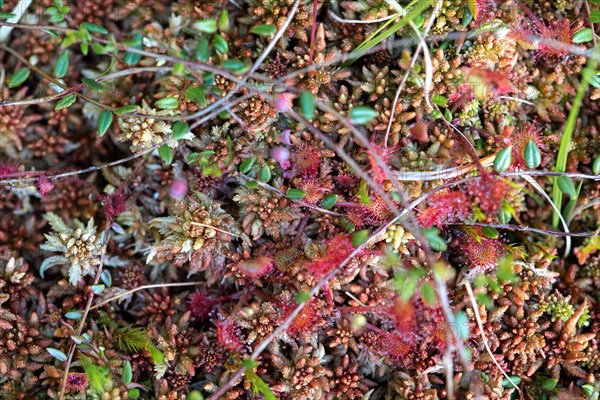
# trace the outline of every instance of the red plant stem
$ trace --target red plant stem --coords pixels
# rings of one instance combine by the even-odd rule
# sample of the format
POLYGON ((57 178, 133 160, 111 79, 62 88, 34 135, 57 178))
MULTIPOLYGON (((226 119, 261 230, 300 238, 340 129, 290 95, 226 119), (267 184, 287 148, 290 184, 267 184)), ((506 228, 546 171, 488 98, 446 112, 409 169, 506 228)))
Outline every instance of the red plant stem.
POLYGON ((390 312, 390 308, 381 306, 347 306, 345 307, 340 307, 339 310, 343 313, 367 313, 367 312, 371 313, 386 314, 390 312))

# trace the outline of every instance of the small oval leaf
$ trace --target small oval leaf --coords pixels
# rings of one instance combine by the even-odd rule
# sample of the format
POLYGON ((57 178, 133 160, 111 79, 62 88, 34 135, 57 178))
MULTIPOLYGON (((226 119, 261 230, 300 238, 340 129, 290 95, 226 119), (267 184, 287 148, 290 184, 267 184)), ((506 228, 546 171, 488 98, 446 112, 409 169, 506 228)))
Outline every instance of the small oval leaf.
POLYGON ((245 174, 248 173, 254 164, 255 163, 255 159, 253 156, 242 161, 239 168, 241 173, 245 174))
POLYGON ((111 124, 113 119, 113 115, 111 111, 105 110, 100 113, 98 120, 98 132, 101 138, 102 138, 109 128, 111 124))
POLYGON ((220 35, 218 34, 214 36, 213 41, 213 45, 214 49, 218 51, 219 53, 223 54, 227 53, 228 49, 228 45, 227 41, 220 35))
POLYGON ((16 73, 12 75, 8 82, 8 87, 10 88, 14 88, 19 86, 26 81, 30 74, 30 73, 29 69, 25 67, 21 67, 16 73))
POLYGON ((48 347, 46 349, 48 353, 59 361, 62 362, 66 361, 67 357, 66 354, 56 348, 48 347))
POLYGON ((103 90, 103 86, 101 84, 94 80, 89 78, 82 78, 82 83, 88 88, 95 91, 99 92, 103 90))
POLYGON ((584 28, 575 33, 572 38, 572 42, 578 44, 589 42, 593 40, 593 34, 594 34, 591 28, 584 28))
POLYGON ((55 76, 61 78, 65 76, 69 66, 69 53, 68 51, 64 51, 58 58, 55 66, 54 73, 55 71, 55 76))
POLYGON ((300 200, 304 198, 306 194, 303 190, 294 188, 289 188, 286 193, 286 195, 289 199, 296 200, 300 200))
POLYGON ((173 109, 178 107, 178 99, 175 97, 166 97, 156 101, 155 105, 159 108, 162 109, 173 109))
POLYGON ((182 138, 186 135, 189 130, 189 125, 186 123, 181 121, 177 121, 173 124, 172 131, 172 135, 174 139, 178 140, 182 138))
POLYGON ((82 311, 78 310, 73 310, 75 311, 70 311, 66 313, 65 314, 65 318, 70 319, 76 320, 81 318, 82 314, 82 311))
POLYGON ((512 153, 512 146, 508 146, 500 151, 496 156, 493 164, 496 171, 500 173, 506 171, 509 167, 511 163, 512 153))
POLYGON ((120 115, 130 113, 136 112, 138 108, 138 106, 134 104, 129 104, 116 109, 114 112, 116 115, 120 115))
POLYGON ((594 161, 592 166, 592 170, 594 174, 600 174, 600 156, 597 156, 594 161))
POLYGON ((540 165, 541 161, 541 154, 539 149, 537 145, 533 140, 529 140, 526 146, 525 153, 525 162, 528 168, 535 169, 540 165))
POLYGON ((330 209, 336 204, 338 200, 338 196, 335 194, 329 194, 325 196, 324 197, 321 202, 321 207, 325 209, 330 209))
POLYGON ((249 31, 252 33, 262 36, 269 36, 275 34, 277 30, 276 26, 271 24, 263 24, 255 26, 249 31))
POLYGON ((204 19, 206 20, 197 21, 192 24, 192 27, 197 30, 204 33, 213 33, 217 31, 217 23, 216 19, 204 19))
POLYGON ((313 119, 315 116, 315 100, 313 94, 310 92, 305 90, 301 92, 299 100, 301 112, 304 117, 308 119, 313 119))
POLYGON ((572 181, 569 177, 565 176, 559 176, 558 179, 558 185, 561 191, 566 194, 572 199, 574 199, 577 197, 577 193, 574 185, 572 181))
POLYGON ((264 182, 266 182, 270 181, 271 177, 271 171, 269 166, 267 165, 263 165, 260 170, 259 175, 259 179, 264 182))
POLYGON ((101 34, 108 34, 108 31, 104 28, 96 24, 88 22, 85 22, 81 24, 84 28, 91 32, 101 34))
POLYGON ((91 291, 92 289, 93 293, 98 295, 102 293, 105 288, 105 285, 101 284, 96 284, 91 286, 91 291))
POLYGON ((359 230, 361 231, 356 231, 353 235, 351 240, 352 244, 354 247, 358 247, 365 243, 368 239, 369 235, 369 231, 367 230, 359 230))
POLYGON ((371 121, 377 116, 377 112, 373 109, 369 107, 362 106, 360 107, 356 107, 352 109, 349 113, 353 123, 359 125, 365 124, 371 121))
POLYGON ((76 96, 73 94, 68 94, 57 102, 55 106, 55 110, 59 110, 70 107, 76 100, 76 96))
POLYGON ((173 151, 171 147, 170 147, 166 144, 163 145, 158 148, 158 153, 162 160, 168 165, 170 165, 173 159, 173 151))
POLYGON ((493 239, 497 238, 499 236, 499 232, 494 228, 492 227, 486 226, 482 228, 482 233, 487 237, 493 239))
POLYGON ((132 369, 131 364, 129 361, 125 361, 123 365, 122 378, 122 380, 123 384, 128 385, 132 380, 132 369))

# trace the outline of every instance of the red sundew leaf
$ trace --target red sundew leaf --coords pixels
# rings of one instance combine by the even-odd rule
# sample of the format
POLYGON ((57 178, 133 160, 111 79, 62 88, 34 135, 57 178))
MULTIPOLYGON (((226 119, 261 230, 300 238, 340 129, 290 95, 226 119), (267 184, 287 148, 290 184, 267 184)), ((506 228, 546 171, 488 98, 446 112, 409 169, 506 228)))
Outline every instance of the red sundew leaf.
POLYGON ((39 191, 42 196, 46 196, 54 187, 54 185, 47 177, 42 175, 42 176, 38 177, 36 185, 39 191))

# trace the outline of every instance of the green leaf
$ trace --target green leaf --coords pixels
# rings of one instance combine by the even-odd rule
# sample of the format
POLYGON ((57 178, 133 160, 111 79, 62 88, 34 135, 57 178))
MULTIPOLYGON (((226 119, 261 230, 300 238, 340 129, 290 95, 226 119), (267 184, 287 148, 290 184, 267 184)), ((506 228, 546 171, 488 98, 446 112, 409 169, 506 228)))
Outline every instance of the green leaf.
POLYGON ((65 314, 65 318, 70 319, 76 320, 80 319, 82 315, 82 311, 78 310, 73 310, 75 311, 70 311, 66 313, 65 314))
POLYGON ((578 44, 589 42, 593 40, 593 32, 591 28, 584 28, 574 34, 572 38, 572 42, 578 44))
POLYGON ((228 52, 228 45, 227 41, 220 35, 218 34, 213 37, 213 46, 219 53, 224 54, 228 52))
POLYGON ((461 22, 461 23, 463 27, 467 27, 473 19, 473 15, 469 9, 467 8, 466 8, 463 14, 463 18, 461 22))
POLYGON ((101 138, 102 138, 109 128, 112 122, 113 118, 113 114, 111 111, 105 110, 100 113, 98 120, 98 132, 101 138))
MULTIPOLYGON (((506 388, 510 388, 513 387, 511 383, 507 378, 504 378, 502 381, 502 387, 506 388)), ((510 376, 510 380, 512 380, 513 383, 518 386, 521 382, 521 378, 518 376, 510 376)))
POLYGON ((201 32, 206 33, 215 33, 217 30, 217 23, 216 19, 204 19, 206 20, 197 21, 192 24, 192 28, 201 32))
POLYGON ((498 217, 499 221, 503 224, 507 224, 511 219, 512 217, 511 208, 509 204, 507 203, 503 203, 503 204, 498 211, 498 217))
POLYGON ((437 298, 435 292, 435 290, 431 284, 426 282, 421 287, 421 292, 423 299, 425 303, 431 306, 434 306, 437 302, 437 298))
POLYGON ((108 34, 108 31, 103 27, 93 23, 87 22, 83 22, 81 26, 88 30, 88 31, 100 34, 108 34))
POLYGON ((8 19, 16 17, 17 16, 13 13, 0 11, 0 19, 8 19))
POLYGON ((69 65, 69 53, 68 51, 64 51, 58 58, 55 67, 54 72, 56 77, 61 78, 65 76, 67 72, 69 65))
POLYGON ((509 167, 511 163, 512 151, 512 146, 508 146, 500 151, 496 156, 493 164, 496 171, 500 173, 506 171, 509 167))
POLYGON ((150 358, 152 358, 152 362, 156 365, 158 364, 162 364, 165 359, 165 354, 164 356, 163 352, 158 349, 154 345, 150 344, 147 349, 150 353, 150 358))
POLYGON ((596 88, 600 88, 600 72, 598 71, 593 72, 589 73, 589 84, 596 88))
POLYGON ((352 109, 349 113, 353 123, 359 125, 365 124, 371 121, 377 116, 377 112, 373 109, 369 107, 363 106, 359 106, 361 107, 356 107, 352 109))
POLYGON ((21 67, 16 73, 12 75, 8 82, 8 87, 10 88, 14 88, 19 86, 26 81, 30 74, 30 73, 29 69, 25 67, 21 67))
POLYGON ((131 364, 129 361, 125 361, 123 365, 122 378, 122 380, 123 384, 128 385, 132 380, 132 369, 131 364))
POLYGON ((271 171, 269 166, 267 165, 263 165, 260 170, 259 173, 259 179, 264 182, 269 182, 271 178, 271 171))
POLYGON ((296 200, 300 200, 304 198, 306 194, 303 190, 294 188, 289 188, 286 193, 286 195, 289 199, 296 200))
POLYGON ((239 168, 240 172, 244 174, 248 173, 254 164, 256 160, 254 157, 251 157, 246 159, 241 162, 239 168))
POLYGON ((139 399, 141 394, 139 389, 137 388, 131 388, 127 393, 127 398, 130 399, 139 399))
POLYGON ((173 109, 178 107, 179 103, 178 104, 178 99, 175 97, 165 97, 155 102, 155 104, 158 108, 163 109, 173 109))
POLYGON ((559 176, 558 179, 558 185, 561 191, 566 194, 572 199, 576 198, 577 197, 577 193, 574 185, 572 181, 569 177, 565 176, 559 176))
POLYGON ((497 238, 499 236, 499 232, 494 228, 492 227, 486 226, 482 228, 482 233, 487 237, 493 239, 497 238))
MULTIPOLYGON (((139 50, 143 49, 143 38, 141 34, 136 34, 131 41, 126 42, 129 47, 139 50)), ((141 54, 135 53, 129 51, 125 53, 124 59, 125 63, 130 64, 130 65, 135 64, 139 62, 141 58, 141 54)))
POLYGON ((206 90, 204 86, 199 86, 197 87, 191 86, 186 90, 184 95, 186 99, 194 102, 198 104, 199 106, 204 107, 206 104, 206 97, 205 99, 206 90))
POLYGON ((59 361, 62 362, 66 361, 67 357, 66 354, 59 350, 55 348, 49 347, 47 347, 46 350, 50 355, 59 361))
POLYGON ((276 26, 271 24, 260 24, 262 25, 253 26, 255 27, 251 28, 250 32, 261 36, 270 36, 275 34, 277 30, 276 26))
POLYGON ((478 10, 479 12, 477 1, 475 0, 467 0, 467 2, 468 8, 474 19, 477 20, 478 16, 478 10))
POLYGON ((369 231, 367 230, 361 230, 354 232, 354 233, 351 240, 352 244, 354 247, 358 247, 365 243, 368 240, 369 236, 369 231))
POLYGON ((592 23, 600 23, 600 10, 595 10, 597 11, 592 11, 590 14, 590 19, 592 23))
POLYGON ((92 290, 94 294, 98 295, 102 293, 104 290, 106 286, 102 284, 96 284, 91 286, 91 290, 92 290))
POLYGON ((324 197, 321 202, 321 207, 328 210, 332 208, 337 202, 339 197, 335 194, 329 194, 325 196, 324 197))
POLYGON ((303 90, 300 95, 299 101, 300 105, 301 112, 304 117, 308 119, 313 119, 315 116, 315 100, 313 94, 307 90, 303 90))
POLYGON ((423 229, 423 233, 429 244, 433 251, 442 252, 447 250, 447 245, 445 241, 441 238, 439 229, 435 227, 423 229))
POLYGON ((138 110, 138 106, 134 104, 129 104, 131 105, 126 105, 119 108, 114 111, 115 114, 117 115, 121 115, 135 112, 138 110))
POLYGON ((55 110, 59 110, 70 107, 76 100, 76 96, 73 94, 68 94, 62 98, 57 102, 55 106, 55 110))
POLYGON ((221 61, 220 66, 231 70, 236 74, 242 74, 246 72, 250 69, 250 66, 244 63, 243 61, 235 59, 227 59, 229 60, 225 60, 221 61))
POLYGON ((468 340, 469 338, 469 321, 467 316, 465 312, 463 311, 459 311, 455 316, 456 329, 458 330, 458 336, 462 338, 464 340, 468 340))
POLYGON ((358 202, 362 204, 369 205, 371 204, 371 201, 369 197, 368 187, 366 182, 365 180, 361 180, 357 189, 357 192, 358 202))
POLYGON ((261 393, 265 400, 277 400, 277 398, 268 386, 256 373, 252 371, 252 368, 248 368, 245 372, 246 379, 251 383, 253 392, 255 395, 261 393))
POLYGON ((540 387, 544 390, 551 391, 555 389, 557 385, 558 382, 559 381, 553 378, 547 378, 540 382, 540 387))
POLYGON ((84 356, 80 356, 85 373, 87 379, 90 384, 91 388, 97 393, 103 393, 105 389, 108 385, 110 381, 109 372, 108 367, 104 366, 99 366, 92 363, 90 359, 84 356))
POLYGON ((441 107, 443 107, 447 105, 448 101, 447 97, 438 94, 434 94, 431 99, 432 103, 433 103, 441 107))
POLYGON ((306 302, 310 300, 310 296, 311 297, 309 292, 301 291, 297 293, 295 297, 295 301, 297 304, 301 304, 306 302))
POLYGON ((185 136, 186 134, 189 130, 189 125, 186 123, 181 121, 177 121, 173 124, 172 131, 172 135, 174 139, 178 140, 185 136))
POLYGON ((219 16, 218 23, 218 29, 221 31, 227 31, 229 28, 229 12, 225 9, 223 10, 222 10, 219 16))
POLYGON ((541 154, 539 149, 537 145, 533 140, 529 140, 526 146, 525 151, 525 162, 528 168, 535 169, 540 165, 541 161, 541 154))
POLYGON ((173 151, 171 147, 170 147, 166 144, 163 145, 158 148, 158 153, 162 160, 168 165, 170 165, 173 159, 173 151))
POLYGON ((210 56, 209 41, 205 38, 201 38, 199 41, 194 54, 195 59, 203 62, 207 62, 210 56))
MULTIPOLYGON (((569 113, 561 139, 555 167, 555 172, 565 172, 569 153, 572 145, 572 136, 576 126, 580 109, 592 75, 592 71, 595 71, 598 65, 598 59, 600 55, 600 46, 596 46, 593 52, 596 57, 589 57, 587 65, 582 72, 583 79, 581 79, 574 99, 573 99, 569 113)), ((562 195, 557 179, 555 177, 552 194, 552 200, 557 209, 561 211, 562 195)), ((557 227, 560 219, 559 212, 554 209, 552 223, 554 227, 557 227)))
POLYGON ((95 91, 99 92, 103 90, 103 86, 101 84, 94 80, 89 78, 82 78, 82 83, 88 88, 95 91))
POLYGON ((595 158, 593 163, 592 170, 594 174, 600 174, 600 155, 595 158))

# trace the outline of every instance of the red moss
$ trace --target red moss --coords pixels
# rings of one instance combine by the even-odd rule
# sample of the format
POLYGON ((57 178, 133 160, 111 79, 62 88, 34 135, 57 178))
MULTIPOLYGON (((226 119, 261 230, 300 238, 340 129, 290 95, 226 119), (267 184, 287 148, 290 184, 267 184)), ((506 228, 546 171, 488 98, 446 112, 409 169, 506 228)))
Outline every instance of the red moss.
POLYGON ((349 238, 342 234, 338 234, 329 241, 325 253, 311 262, 307 263, 306 269, 315 279, 320 280, 339 265, 344 260, 351 254, 354 248, 349 238))
POLYGON ((467 190, 469 194, 479 206, 480 210, 487 215, 495 214, 500 207, 510 187, 506 182, 499 178, 490 176, 486 179, 478 179, 469 186, 467 190))
POLYGON ((313 205, 319 202, 328 191, 329 191, 330 187, 324 185, 322 181, 314 178, 303 179, 299 184, 299 188, 305 192, 305 196, 303 199, 303 201, 309 204, 313 205))
POLYGON ((100 199, 103 205, 104 212, 106 217, 109 222, 114 222, 116 217, 125 211, 127 207, 127 199, 123 193, 119 190, 110 195, 104 196, 103 195, 100 199))
MULTIPOLYGON (((375 155, 371 152, 367 152, 367 154, 371 169, 371 175, 376 183, 381 184, 388 178, 384 171, 380 163, 378 163, 375 155)), ((392 153, 397 149, 395 148, 387 147, 383 147, 371 142, 371 145, 374 149, 377 155, 386 166, 389 166, 389 158, 392 153)))
POLYGON ((214 306, 218 302, 215 298, 208 296, 206 292, 198 291, 190 296, 189 304, 189 308, 193 316, 200 319, 204 319, 208 317, 214 306))
POLYGON ((42 196, 46 196, 54 187, 54 185, 47 177, 42 175, 43 176, 38 177, 36 184, 36 186, 38 190, 42 196))
MULTIPOLYGON (((289 325, 287 332, 293 338, 311 331, 318 325, 322 325, 319 323, 322 318, 319 314, 316 305, 316 300, 312 299, 304 306, 302 310, 292 321, 289 325)), ((284 312, 282 322, 289 317, 289 316, 298 305, 294 303, 288 303, 283 306, 284 312)))
POLYGON ((439 193, 432 196, 429 201, 429 206, 418 215, 418 219, 422 226, 426 227, 430 227, 434 225, 440 226, 444 223, 462 220, 468 216, 469 212, 469 204, 467 195, 460 191, 446 191, 448 192, 439 193))
POLYGON ((500 241, 496 238, 494 239, 485 237, 482 232, 481 228, 468 229, 466 236, 464 236, 460 247, 466 257, 469 268, 477 272, 491 272, 496 266, 497 261, 501 253, 502 246, 500 241))
POLYGON ((8 178, 12 176, 19 171, 18 164, 14 163, 15 162, 0 161, 0 179, 3 179, 8 178))
POLYGON ((322 156, 322 151, 314 145, 304 144, 292 151, 290 158, 293 171, 296 175, 300 175, 306 177, 316 176, 323 161, 322 156))
POLYGON ((401 364, 405 367, 411 366, 412 362, 411 354, 415 349, 417 344, 418 336, 413 332, 404 332, 396 330, 390 332, 386 332, 381 336, 380 341, 381 350, 392 362, 401 364))
POLYGON ((231 351, 236 352, 241 352, 244 348, 244 343, 239 325, 235 321, 230 318, 219 317, 218 321, 216 322, 217 332, 217 342, 223 347, 231 351))
POLYGON ((81 392, 85 390, 88 386, 85 374, 83 373, 69 373, 67 377, 66 390, 73 392, 81 392))

